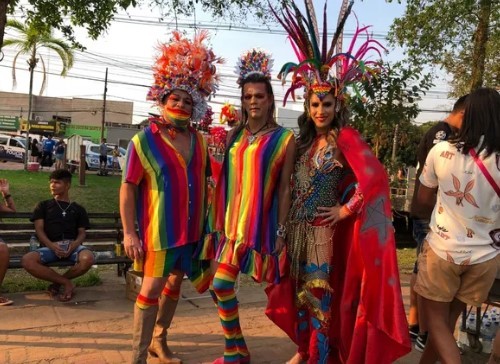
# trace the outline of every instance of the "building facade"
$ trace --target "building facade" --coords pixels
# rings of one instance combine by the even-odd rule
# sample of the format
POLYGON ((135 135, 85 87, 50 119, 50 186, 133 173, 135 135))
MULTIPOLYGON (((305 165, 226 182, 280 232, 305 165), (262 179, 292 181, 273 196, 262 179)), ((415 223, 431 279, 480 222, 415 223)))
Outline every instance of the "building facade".
MULTIPOLYGON (((40 96, 33 95, 32 104, 32 114, 30 120, 30 133, 39 134, 51 134, 61 137, 68 137, 77 134, 96 142, 100 139, 102 127, 106 137, 108 125, 123 125, 126 129, 135 128, 132 124, 133 110, 133 102, 107 100, 105 116, 103 119, 103 100, 76 98, 64 98, 40 96)), ((0 92, 0 119, 7 120, 18 119, 20 133, 27 131, 28 125, 28 110, 29 98, 27 94, 8 92, 0 92)), ((3 125, 5 131, 13 132, 10 122, 0 123, 0 133, 3 125)))

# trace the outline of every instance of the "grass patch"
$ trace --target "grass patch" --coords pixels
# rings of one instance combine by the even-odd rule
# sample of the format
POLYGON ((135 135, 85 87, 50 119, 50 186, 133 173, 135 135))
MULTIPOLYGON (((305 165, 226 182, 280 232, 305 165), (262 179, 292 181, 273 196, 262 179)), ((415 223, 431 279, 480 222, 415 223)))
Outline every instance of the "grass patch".
MULTIPOLYGON (((25 271, 21 269, 15 269, 13 270, 9 270, 5 278, 0 291, 7 293, 12 293, 32 291, 45 291, 51 283, 35 278, 25 271)), ((77 287, 85 287, 94 286, 102 284, 102 280, 100 277, 98 269, 91 269, 84 275, 72 280, 77 287)), ((59 273, 63 273, 65 270, 61 268, 55 268, 59 273)))
POLYGON ((404 248, 402 249, 397 249, 397 256, 398 264, 400 275, 403 274, 411 274, 413 271, 414 265, 416 258, 416 248, 404 248))
MULTIPOLYGON (((70 190, 70 198, 85 207, 88 212, 115 212, 119 211, 119 190, 121 179, 117 176, 100 177, 94 174, 86 174, 86 186, 79 186, 78 174, 74 174, 72 181, 72 186, 70 190)), ((45 172, 30 172, 18 170, 14 171, 10 170, 1 170, 1 176, 9 181, 11 195, 12 193, 18 212, 32 212, 36 204, 40 201, 52 198, 49 189, 49 173, 45 172)))

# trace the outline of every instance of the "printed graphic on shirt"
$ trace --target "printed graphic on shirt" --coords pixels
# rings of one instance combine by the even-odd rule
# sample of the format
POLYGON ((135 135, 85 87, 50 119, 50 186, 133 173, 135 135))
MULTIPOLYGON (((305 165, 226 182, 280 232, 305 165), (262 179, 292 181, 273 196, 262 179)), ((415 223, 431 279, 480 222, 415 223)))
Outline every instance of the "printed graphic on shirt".
POLYGON ((447 139, 447 135, 446 131, 442 130, 439 130, 435 135, 433 142, 433 144, 436 144, 447 139))
POLYGON ((500 227, 499 229, 495 229, 490 231, 489 234, 493 241, 493 245, 492 243, 491 246, 498 250, 500 250, 500 227))
POLYGON ((472 217, 475 221, 484 224, 492 224, 494 223, 492 219, 482 216, 476 215, 472 217))
POLYGON ((474 198, 470 192, 473 189, 475 181, 474 179, 467 183, 463 192, 460 189, 461 183, 459 179, 453 174, 452 174, 454 189, 455 187, 455 191, 450 190, 443 193, 449 196, 455 197, 456 201, 456 205, 463 206, 463 200, 464 198, 467 202, 476 207, 479 208, 474 198))
POLYGON ((447 158, 445 159, 451 160, 452 158, 455 154, 451 152, 447 151, 443 151, 440 155, 440 157, 447 158))
POLYGON ((438 235, 440 235, 443 239, 447 240, 451 238, 450 237, 447 233, 449 232, 444 226, 436 225, 438 230, 438 235))
POLYGON ((438 214, 442 214, 444 211, 444 209, 442 205, 440 203, 438 209, 438 214))

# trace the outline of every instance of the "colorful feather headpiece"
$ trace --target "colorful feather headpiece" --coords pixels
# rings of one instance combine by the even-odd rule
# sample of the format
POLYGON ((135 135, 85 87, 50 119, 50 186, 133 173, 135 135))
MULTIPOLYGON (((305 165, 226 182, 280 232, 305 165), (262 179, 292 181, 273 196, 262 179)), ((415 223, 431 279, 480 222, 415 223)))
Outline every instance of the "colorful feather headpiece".
POLYGON ((202 31, 195 34, 193 41, 188 40, 184 35, 177 31, 173 31, 171 40, 158 46, 159 54, 156 59, 153 69, 154 75, 154 82, 147 95, 147 99, 155 102, 160 106, 165 96, 175 89, 183 90, 191 95, 193 102, 193 112, 192 119, 199 120, 204 116, 207 108, 207 104, 205 98, 217 91, 219 78, 216 74, 216 68, 215 64, 223 64, 223 59, 216 57, 210 48, 206 47, 203 43, 208 37, 208 31, 202 31))
POLYGON ((236 124, 240 119, 239 113, 238 112, 234 106, 228 102, 226 102, 222 108, 221 108, 219 121, 222 124, 228 123, 229 126, 232 126, 236 124))
POLYGON ((255 73, 263 75, 270 80, 271 78, 271 71, 274 61, 271 54, 261 49, 253 48, 243 53, 238 60, 235 69, 235 71, 238 76, 237 82, 241 87, 242 81, 250 75, 255 73))
POLYGON ((348 4, 346 8, 342 8, 336 30, 328 49, 327 48, 328 37, 327 32, 327 2, 325 0, 323 20, 323 33, 320 40, 319 32, 312 0, 304 0, 306 11, 306 16, 304 16, 293 1, 283 4, 280 14, 271 7, 272 12, 288 34, 294 51, 298 59, 298 63, 289 62, 284 65, 280 71, 278 77, 284 84, 288 74, 292 73, 292 84, 284 96, 284 105, 289 95, 295 100, 295 90, 305 87, 307 92, 312 91, 321 99, 333 90, 336 98, 343 100, 347 86, 353 87, 354 91, 359 95, 356 85, 357 82, 371 78, 379 69, 377 62, 363 60, 371 50, 381 56, 380 49, 385 49, 382 45, 373 39, 368 33, 368 25, 362 28, 358 26, 347 51, 334 54, 338 42, 342 35, 345 23, 351 11, 353 0, 348 4), (362 33, 366 34, 366 40, 355 50, 358 38, 362 33))

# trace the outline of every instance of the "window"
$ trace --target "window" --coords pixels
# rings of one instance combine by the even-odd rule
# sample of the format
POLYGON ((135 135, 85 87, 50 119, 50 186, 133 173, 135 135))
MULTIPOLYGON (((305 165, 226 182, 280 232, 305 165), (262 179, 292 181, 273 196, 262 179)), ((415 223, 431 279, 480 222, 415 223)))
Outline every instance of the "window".
POLYGON ((7 145, 8 139, 8 137, 4 137, 0 136, 0 145, 7 145))

